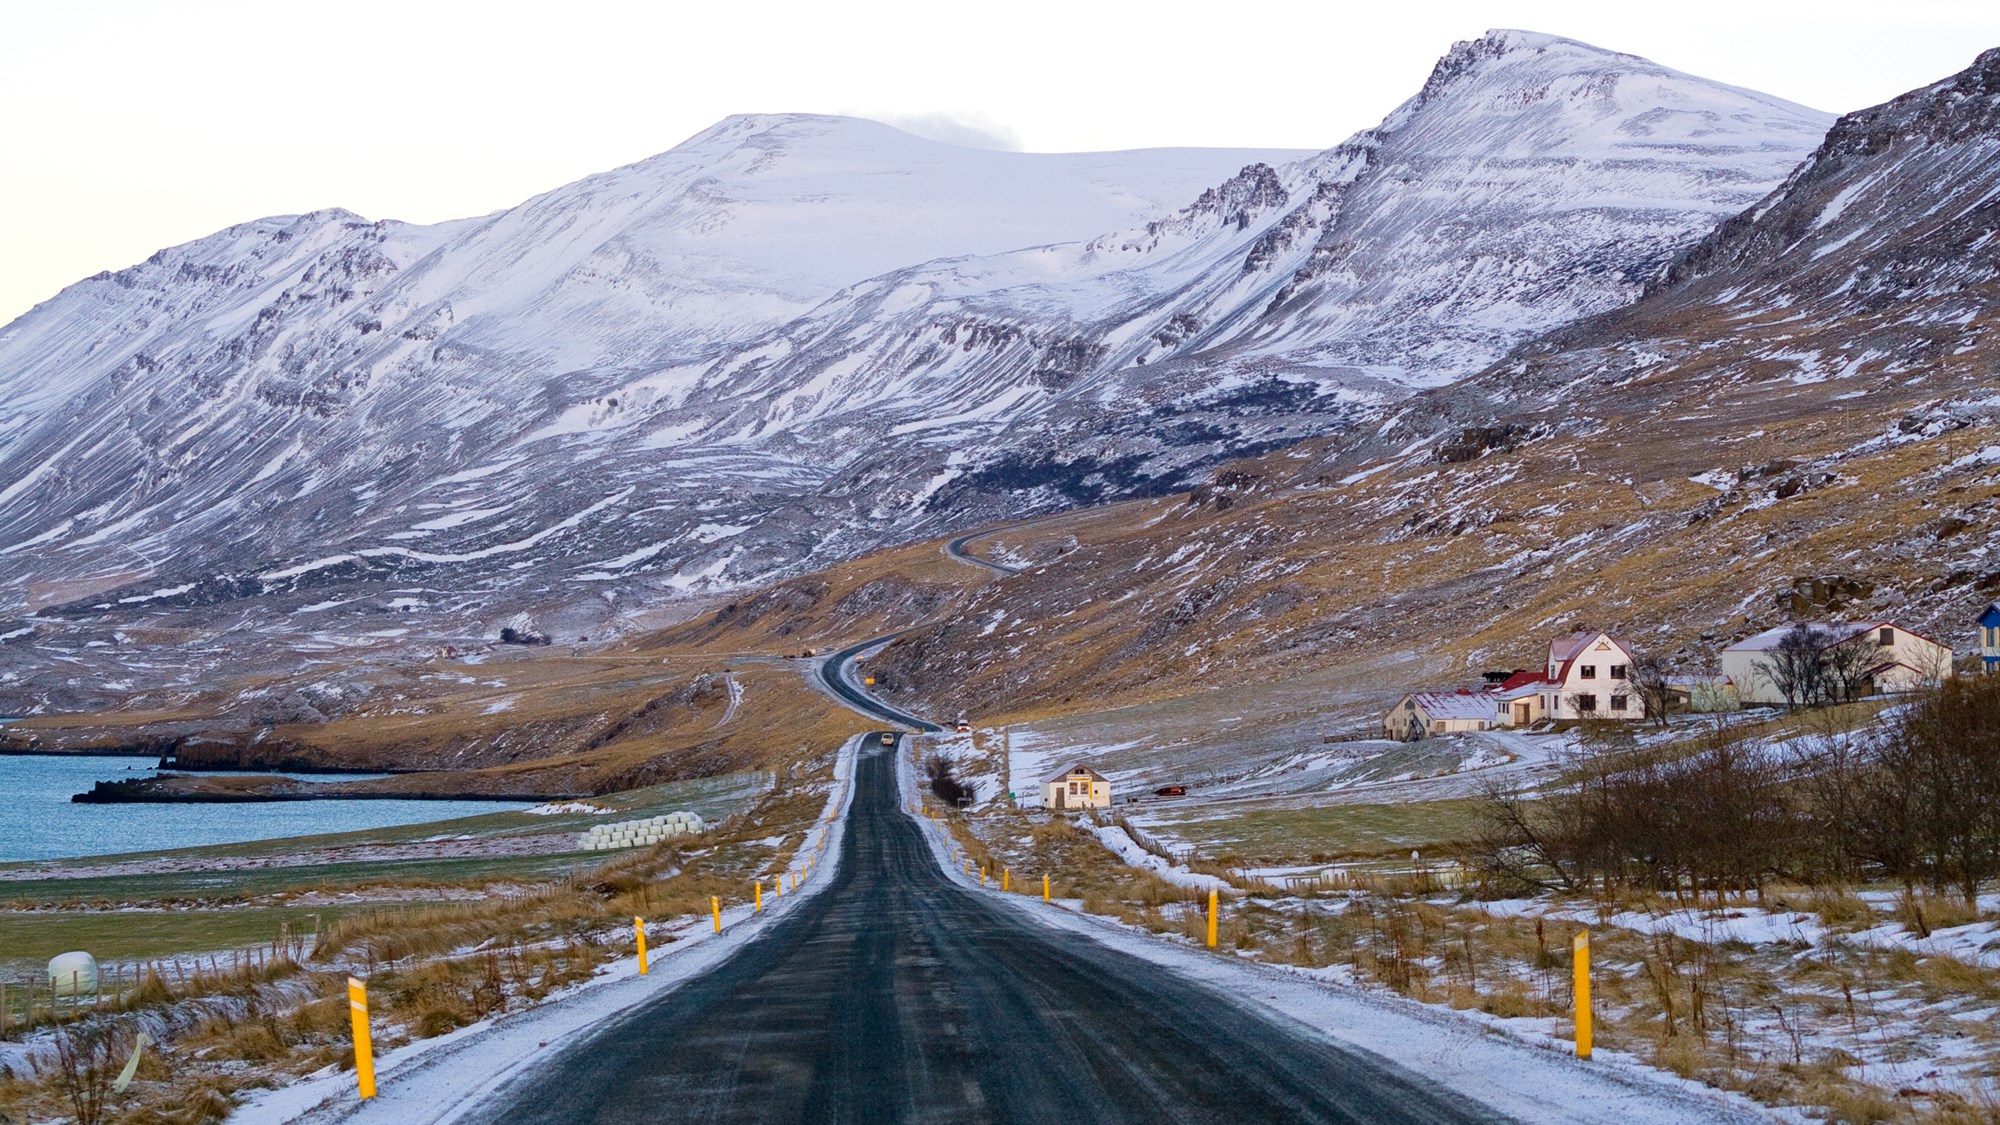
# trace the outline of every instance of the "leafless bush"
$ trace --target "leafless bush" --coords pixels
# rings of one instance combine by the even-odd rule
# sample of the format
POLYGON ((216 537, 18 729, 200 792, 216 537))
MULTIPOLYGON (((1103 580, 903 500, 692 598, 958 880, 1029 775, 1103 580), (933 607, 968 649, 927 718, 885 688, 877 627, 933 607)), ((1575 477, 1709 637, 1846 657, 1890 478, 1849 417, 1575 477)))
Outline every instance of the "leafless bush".
POLYGON ((108 1023, 86 1022, 58 1028, 55 1036, 57 1080, 74 1113, 75 1125, 97 1125, 104 1120, 114 1096, 112 1084, 130 1046, 129 1037, 108 1023))
POLYGON ((1920 695, 1891 720, 1873 748, 1869 777, 1859 800, 1857 850, 1907 884, 1923 883, 1934 889, 1956 888, 1968 902, 1976 900, 1979 885, 2000 875, 2000 678, 1956 678, 1920 695))

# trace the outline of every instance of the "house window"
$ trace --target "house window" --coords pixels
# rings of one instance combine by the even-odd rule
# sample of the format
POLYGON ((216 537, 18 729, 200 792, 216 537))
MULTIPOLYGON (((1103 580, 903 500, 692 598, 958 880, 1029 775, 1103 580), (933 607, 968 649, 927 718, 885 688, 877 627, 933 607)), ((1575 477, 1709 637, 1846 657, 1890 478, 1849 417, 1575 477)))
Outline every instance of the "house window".
POLYGON ((1596 665, 1581 665, 1579 671, 1580 677, 1584 679, 1596 679, 1596 665))
POLYGON ((1878 646, 1883 647, 1891 647, 1894 643, 1894 627, 1884 627, 1880 629, 1878 639, 1878 646))
POLYGON ((1627 679, 1627 665, 1619 664, 1610 667, 1610 678, 1614 680, 1623 680, 1627 679))
POLYGON ((1597 710, 1597 696, 1593 694, 1580 694, 1574 699, 1578 712, 1593 713, 1597 710))
POLYGON ((1628 703, 1628 697, 1625 695, 1613 695, 1610 699, 1610 709, 1614 711, 1623 711, 1627 709, 1628 703))

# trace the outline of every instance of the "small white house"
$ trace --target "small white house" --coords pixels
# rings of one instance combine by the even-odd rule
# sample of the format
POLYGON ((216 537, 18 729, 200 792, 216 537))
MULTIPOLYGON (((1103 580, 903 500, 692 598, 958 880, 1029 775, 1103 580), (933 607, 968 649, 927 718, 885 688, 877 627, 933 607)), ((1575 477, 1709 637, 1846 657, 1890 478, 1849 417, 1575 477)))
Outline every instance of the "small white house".
POLYGON ((1384 718, 1384 730, 1388 737, 1406 742, 1448 733, 1490 730, 1495 724, 1494 697, 1489 693, 1461 689, 1454 692, 1416 692, 1404 696, 1384 718))
POLYGON ((1715 713, 1736 711, 1741 707, 1734 685, 1728 676, 1712 675, 1672 675, 1666 681, 1667 692, 1672 705, 1678 710, 1697 713, 1715 713))
POLYGON ((1112 787, 1108 778, 1079 762, 1046 777, 1042 783, 1044 808, 1055 810, 1083 808, 1109 808, 1112 803, 1112 787))
POLYGON ((1630 680, 1634 654, 1628 642, 1604 632, 1580 632, 1551 641, 1542 683, 1538 687, 1543 717, 1555 720, 1584 720, 1637 721, 1646 718, 1645 702, 1630 680))
POLYGON ((1544 719, 1542 688, 1548 683, 1545 675, 1539 672, 1518 672, 1492 687, 1490 694, 1494 705, 1495 726, 1506 728, 1519 728, 1529 726, 1544 719))
MULTIPOLYGON (((1953 650, 1890 622, 1863 622, 1814 622, 1807 625, 1824 650, 1841 649, 1841 659, 1860 676, 1859 695, 1906 692, 1937 682, 1952 675, 1953 650)), ((1776 653, 1792 625, 1769 629, 1731 645, 1721 653, 1722 672, 1735 685, 1737 696, 1744 704, 1783 704, 1788 702, 1780 687, 1776 653)))

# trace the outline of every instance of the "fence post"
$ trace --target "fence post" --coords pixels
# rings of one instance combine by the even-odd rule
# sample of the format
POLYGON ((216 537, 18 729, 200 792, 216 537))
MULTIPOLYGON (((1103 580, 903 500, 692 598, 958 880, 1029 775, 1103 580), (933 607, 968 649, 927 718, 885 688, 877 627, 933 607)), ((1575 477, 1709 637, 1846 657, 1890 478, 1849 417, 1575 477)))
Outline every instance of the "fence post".
POLYGON ((351 1019, 356 1061, 356 1070, 359 1095, 363 1100, 376 1096, 376 1090, 365 982, 350 975, 348 982, 351 1019))
POLYGON ((1590 954, 1589 931, 1583 931, 1574 936, 1572 945, 1575 993, 1576 1056, 1582 1059, 1590 1059, 1592 1050, 1592 1020, 1590 986, 1590 954))

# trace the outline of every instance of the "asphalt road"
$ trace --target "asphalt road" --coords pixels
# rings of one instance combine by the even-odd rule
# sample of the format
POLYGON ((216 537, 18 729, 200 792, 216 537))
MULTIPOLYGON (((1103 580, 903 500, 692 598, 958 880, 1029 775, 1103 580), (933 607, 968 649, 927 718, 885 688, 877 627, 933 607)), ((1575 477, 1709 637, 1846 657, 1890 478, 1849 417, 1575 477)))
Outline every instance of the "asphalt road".
POLYGON ((863 691, 847 678, 847 668, 860 653, 893 640, 904 634, 896 633, 863 642, 839 651, 826 659, 819 670, 822 682, 839 698, 864 714, 926 732, 940 732, 944 728, 891 706, 863 691))
POLYGON ((989 530, 967 534, 948 541, 944 546, 944 553, 953 559, 981 567, 1004 577, 1021 573, 1022 568, 995 562, 988 559, 967 554, 964 549, 965 544, 977 536, 991 533, 989 530))
POLYGON ((1493 1113, 1376 1057, 1338 1047, 1142 961, 1071 933, 1047 930, 981 892, 954 884, 939 870, 915 821, 899 810, 892 753, 871 738, 862 752, 846 847, 828 886, 716 969, 611 1022, 498 1089, 466 1119, 491 1125, 582 1125, 586 1123, 1013 1122, 1079 1125, 1098 1122, 1240 1122, 1448 1123, 1499 1120, 1493 1113))

